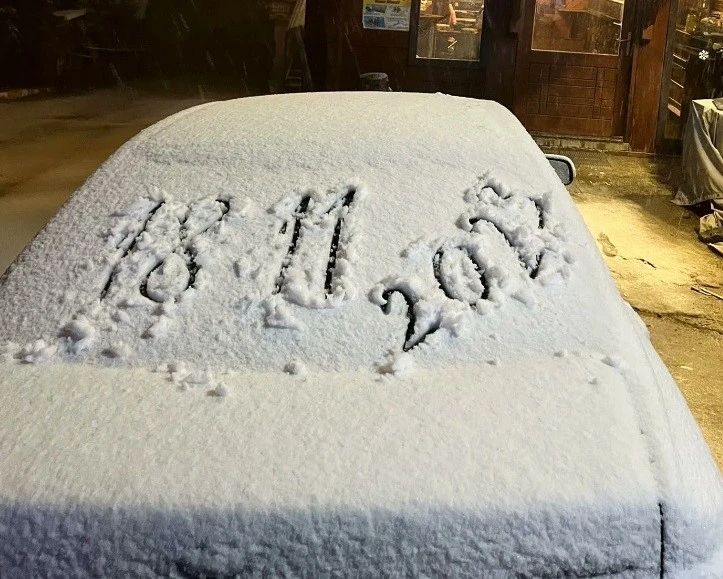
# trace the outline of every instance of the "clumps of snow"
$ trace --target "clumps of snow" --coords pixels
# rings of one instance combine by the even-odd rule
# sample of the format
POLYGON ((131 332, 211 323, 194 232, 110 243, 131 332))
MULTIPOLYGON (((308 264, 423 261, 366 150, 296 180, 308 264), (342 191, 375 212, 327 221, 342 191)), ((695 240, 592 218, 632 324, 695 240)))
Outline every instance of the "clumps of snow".
POLYGON ((121 342, 121 343, 114 344, 109 347, 102 350, 101 354, 107 358, 114 359, 125 359, 130 357, 132 353, 132 349, 125 344, 121 342))
POLYGON ((165 195, 161 201, 146 198, 136 203, 124 214, 117 214, 108 242, 114 247, 114 254, 108 258, 106 281, 100 299, 110 298, 118 305, 128 301, 129 296, 140 290, 141 294, 158 303, 179 299, 193 284, 195 274, 213 258, 206 239, 208 235, 222 236, 225 217, 229 210, 230 203, 227 199, 207 198, 188 204, 174 202, 171 196, 165 195))
POLYGON ((176 361, 167 364, 166 370, 169 375, 169 380, 173 382, 181 382, 187 378, 191 373, 191 369, 184 362, 180 361, 176 361))
POLYGON ((220 224, 225 212, 223 203, 219 200, 215 198, 204 198, 190 206, 187 216, 183 223, 184 231, 184 237, 187 239, 193 239, 203 233, 216 224, 220 224))
POLYGON ((70 350, 76 354, 90 348, 97 335, 97 331, 95 327, 85 315, 80 314, 62 327, 59 333, 59 338, 65 338, 70 350))
MULTIPOLYGON (((425 244, 417 240, 406 250, 408 276, 392 276, 384 279, 373 288, 369 295, 370 301, 385 308, 387 301, 384 296, 397 292, 404 296, 408 306, 408 314, 414 322, 415 331, 410 342, 412 346, 422 341, 426 335, 441 328, 449 329, 456 337, 464 327, 467 313, 474 309, 480 314, 486 314, 503 303, 507 295, 521 291, 520 281, 515 279, 509 272, 509 268, 498 265, 490 255, 488 245, 480 238, 457 237, 451 239, 430 241, 425 244), (422 264, 426 253, 427 268, 422 264), (421 275, 419 271, 427 271, 427 276, 421 275)), ((528 295, 528 303, 534 300, 528 295)))
POLYGON ((405 378, 411 376, 414 372, 415 366, 413 357, 411 353, 407 352, 398 353, 390 352, 387 361, 379 366, 378 369, 379 374, 384 375, 391 375, 398 378, 405 378))
MULTIPOLYGON (((181 221, 188 210, 183 204, 173 202, 169 195, 160 205, 147 199, 146 212, 143 216, 136 216, 132 210, 127 218, 129 222, 124 229, 132 232, 118 246, 111 258, 112 265, 107 276, 102 298, 117 303, 129 302, 142 296, 137 295, 138 289, 149 282, 154 273, 170 255, 182 246, 181 231, 181 221)), ((171 281, 154 279, 152 286, 159 293, 164 285, 169 286, 171 281)), ((174 269, 172 265, 169 272, 174 269)))
POLYGON ((605 364, 620 371, 624 371, 626 367, 626 363, 624 358, 618 353, 612 353, 614 354, 605 355, 601 361, 605 364))
MULTIPOLYGON (((489 162, 471 162, 438 182, 400 166, 398 174, 381 173, 363 154, 359 165, 345 163, 316 172, 289 173, 280 181, 265 163, 259 174, 236 174, 247 170, 221 160, 228 151, 218 150, 215 160, 194 158, 194 163, 211 162, 219 181, 197 180, 194 169, 178 178, 158 173, 154 162, 147 168, 149 179, 128 178, 135 186, 124 188, 121 202, 129 208, 114 211, 104 240, 93 239, 106 250, 76 258, 69 265, 92 269, 82 278, 92 287, 67 289, 62 320, 76 312, 87 320, 87 326, 63 329, 69 347, 60 349, 65 358, 84 351, 83 361, 121 359, 131 365, 181 359, 198 364, 208 355, 216 365, 230 358, 238 367, 281 368, 298 344, 305 364, 331 359, 329 369, 371 369, 395 338, 375 333, 400 331, 397 345, 408 352, 436 333, 419 364, 456 356, 447 337, 460 337, 467 349, 477 328, 503 320, 502 311, 536 307, 543 285, 567 276, 574 261, 561 220, 566 213, 564 203, 554 208, 550 179, 518 180, 513 164, 495 163, 500 169, 475 178, 489 162), (322 348, 312 344, 327 321, 335 334, 328 339, 342 338, 349 353, 324 357, 322 348), (139 199, 131 199, 147 183, 163 184, 171 193, 155 187, 139 199), (184 332, 198 333, 200 340, 187 340, 184 332), (130 345, 131 354, 115 347, 119 343, 130 345), (299 187, 312 173, 318 181, 299 187), (231 317, 235 327, 216 324, 231 317), (380 308, 375 310, 361 296, 367 296, 380 308), (177 306, 178 313, 155 306, 177 306), (93 311, 84 307, 95 299, 93 311), (449 196, 438 204, 440 194, 449 196)), ((168 162, 179 163, 179 157, 171 156, 168 162)))
POLYGON ((304 325, 294 316, 290 306, 279 296, 271 296, 263 301, 262 304, 266 312, 265 322, 268 327, 280 329, 302 330, 304 325))
POLYGON ((446 291, 449 296, 462 302, 473 304, 480 300, 487 291, 478 272, 478 268, 467 251, 460 247, 451 246, 449 250, 442 253, 438 261, 438 273, 446 291))
POLYGON ((427 335, 446 327, 457 336, 465 324, 465 315, 470 309, 484 315, 501 306, 510 296, 529 308, 537 304, 535 281, 547 284, 558 278, 568 279, 570 272, 565 230, 552 218, 552 194, 534 195, 513 189, 488 172, 462 195, 470 206, 458 217, 456 225, 466 233, 441 239, 417 238, 400 253, 406 262, 407 275, 389 276, 376 285, 369 294, 370 301, 389 311, 388 297, 397 291, 407 301, 407 316, 411 320, 404 349, 409 350, 423 341, 427 335))
POLYGON ((445 329, 449 331, 450 335, 456 337, 460 335, 464 328, 465 318, 467 311, 457 307, 445 304, 438 316, 438 320, 440 329, 445 329))
POLYGON ((175 361, 159 367, 157 371, 162 373, 166 373, 168 381, 177 384, 182 390, 193 389, 208 386, 214 382, 214 373, 209 369, 199 370, 182 361, 175 361))
POLYGON ((324 195, 321 191, 311 188, 299 188, 290 195, 282 198, 267 211, 278 218, 278 225, 285 223, 289 224, 289 222, 294 220, 299 206, 304 197, 310 197, 309 205, 311 205, 319 200, 324 195))
POLYGON ((600 385, 601 383, 601 382, 600 378, 596 377, 592 377, 588 381, 590 385, 600 385))
POLYGON ((130 325, 131 323, 131 319, 127 312, 121 309, 116 309, 111 312, 110 316, 113 321, 119 324, 123 324, 130 325))
POLYGON ((284 372, 293 375, 302 376, 307 374, 308 370, 306 366, 303 362, 298 359, 295 359, 290 362, 286 364, 284 368, 284 372))
MULTIPOLYGON (((196 286, 194 286, 186 289, 180 296, 175 303, 186 305, 191 305, 195 301, 198 291, 196 286)), ((198 280, 202 278, 203 270, 197 274, 197 283, 198 285, 198 280)))
POLYGON ((162 338, 168 334, 171 323, 171 317, 166 315, 161 315, 153 317, 153 318, 151 323, 142 335, 143 338, 148 338, 152 339, 157 338, 162 338))
POLYGON ((13 353, 13 358, 21 362, 28 364, 39 364, 51 361, 59 350, 56 344, 49 343, 44 339, 41 338, 23 346, 13 353))
MULTIPOLYGON (((309 309, 336 309, 358 297, 357 268, 367 188, 356 179, 331 189, 300 188, 264 211, 252 200, 213 196, 182 202, 157 190, 114 215, 107 238, 112 251, 96 270, 105 271, 105 285, 92 309, 84 309, 60 334, 69 340, 68 352, 76 354, 93 345, 98 330, 118 337, 104 336, 97 351, 104 358, 126 359, 126 352, 115 349, 115 341, 129 343, 132 338, 154 339, 157 346, 171 340, 175 345, 165 356, 187 356, 177 342, 175 308, 182 307, 184 320, 196 315, 195 296, 219 295, 219 276, 227 271, 226 285, 238 286, 241 306, 236 313, 245 321, 262 312, 261 324, 270 329, 306 330, 309 309)), ((387 314, 403 319, 399 342, 404 352, 415 348, 440 329, 458 337, 470 323, 473 312, 484 316, 503 306, 511 298, 530 308, 537 304, 538 282, 546 283, 566 272, 564 231, 552 216, 551 195, 519 191, 488 172, 461 194, 468 205, 447 224, 457 232, 442 238, 423 236, 401 248, 401 271, 382 278, 366 295, 387 314)), ((223 335, 216 332, 213 338, 217 344, 224 344, 223 335)))
POLYGON ((486 172, 464 195, 465 201, 471 205, 458 219, 457 225, 465 231, 503 240, 516 255, 521 265, 531 278, 547 283, 560 275, 566 277, 569 273, 569 263, 574 259, 566 247, 567 234, 563 226, 553 220, 552 195, 548 192, 541 194, 532 194, 510 187, 490 172, 486 172))
POLYGON ((225 398, 228 394, 228 390, 227 386, 223 383, 219 382, 215 387, 207 391, 207 395, 210 396, 220 398, 225 398))
POLYGON ((383 307, 387 305, 388 299, 384 294, 389 291, 396 291, 409 298, 415 304, 421 300, 428 289, 427 284, 420 277, 410 276, 409 278, 395 277, 390 276, 384 279, 373 287, 368 296, 371 302, 378 306, 383 307))
MULTIPOLYGON (((131 316, 127 310, 136 309, 147 310, 150 302, 163 305, 139 337, 160 338, 168 336, 171 329, 174 309, 178 303, 191 304, 198 287, 205 282, 203 268, 215 259, 215 249, 208 236, 222 237, 223 219, 229 210, 230 201, 206 198, 189 204, 176 203, 170 195, 154 191, 148 196, 133 203, 128 210, 114 213, 110 229, 106 235, 107 243, 113 248, 112 253, 104 258, 101 266, 103 286, 92 307, 81 308, 80 313, 60 330, 60 337, 65 338, 68 351, 75 354, 88 349, 96 340, 99 327, 105 332, 116 332, 119 324, 132 327, 138 316, 131 316)), ((115 352, 107 341, 99 351, 104 357, 123 357, 121 352, 115 352)), ((66 292, 65 301, 75 299, 75 294, 66 292)))
POLYGON ((560 279, 566 281, 570 279, 572 272, 569 266, 565 263, 560 264, 559 254, 554 254, 550 252, 546 252, 541 256, 540 265, 537 276, 534 278, 543 286, 548 286, 556 282, 560 279))
MULTIPOLYGON (((188 203, 178 202, 169 194, 156 191, 132 204, 128 210, 114 213, 106 239, 111 252, 95 270, 101 272, 96 312, 81 311, 91 326, 110 332, 121 330, 126 340, 132 328, 140 338, 167 339, 173 337, 174 315, 168 311, 155 311, 150 320, 146 317, 151 304, 183 306, 186 316, 194 307, 193 302, 199 292, 204 295, 217 291, 219 268, 228 267, 243 288, 242 297, 261 305, 267 327, 300 330, 304 327, 293 311, 293 307, 334 309, 358 296, 353 264, 360 258, 354 250, 360 239, 361 224, 359 206, 367 194, 366 188, 356 180, 330 190, 301 190, 284 198, 268 212, 264 212, 250 199, 208 197, 188 203), (289 254, 278 262, 280 271, 277 291, 273 292, 274 264, 283 252, 289 254), (308 205, 300 212, 299 206, 303 198, 308 198, 308 205), (266 248, 266 255, 260 255, 259 248, 266 248)), ((66 328, 63 335, 73 339, 73 354, 90 346, 92 336, 77 339, 82 329, 74 326, 66 328)), ((109 349, 106 339, 97 352, 109 349)))
POLYGON ((106 241, 110 246, 126 251, 133 243, 138 235, 142 232, 145 222, 156 208, 170 197, 165 192, 153 187, 147 196, 136 200, 125 210, 115 212, 111 214, 111 223, 105 234, 106 241))
MULTIPOLYGON (((201 277, 207 267, 219 259, 224 252, 224 248, 218 246, 218 244, 223 244, 223 240, 219 237, 211 239, 205 235, 200 235, 188 243, 187 251, 193 254, 193 263, 198 270, 198 275, 194 287, 199 288, 200 275, 201 277)), ((223 221, 217 227, 217 229, 223 227, 223 221)))

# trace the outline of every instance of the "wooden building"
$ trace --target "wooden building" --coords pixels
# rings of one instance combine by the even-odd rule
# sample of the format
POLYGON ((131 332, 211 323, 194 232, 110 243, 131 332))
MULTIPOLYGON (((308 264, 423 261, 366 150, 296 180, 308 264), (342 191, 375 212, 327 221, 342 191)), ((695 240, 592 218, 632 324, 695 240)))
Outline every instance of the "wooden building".
POLYGON ((511 109, 532 133, 622 140, 637 152, 670 151, 678 147, 687 101, 705 96, 700 71, 692 72, 700 49, 716 41, 713 23, 704 32, 701 22, 720 17, 715 14, 715 0, 667 0, 449 0, 307 0, 304 39, 315 90, 358 90, 362 73, 380 72, 387 73, 392 91, 438 92, 496 100, 511 109))

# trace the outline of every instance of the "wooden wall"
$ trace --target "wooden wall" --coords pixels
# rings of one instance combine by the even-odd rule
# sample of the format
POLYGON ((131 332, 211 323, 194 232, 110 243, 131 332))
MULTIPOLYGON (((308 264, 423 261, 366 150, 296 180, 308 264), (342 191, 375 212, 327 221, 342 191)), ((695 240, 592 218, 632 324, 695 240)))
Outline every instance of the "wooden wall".
POLYGON ((427 92, 443 92, 456 95, 497 100, 508 106, 512 106, 516 36, 510 29, 514 8, 509 0, 488 0, 482 44, 486 65, 457 63, 459 66, 441 66, 437 63, 410 62, 409 48, 412 34, 408 32, 367 30, 362 28, 362 0, 307 0, 307 43, 312 54, 311 60, 318 62, 321 54, 326 56, 325 74, 317 71, 318 85, 328 90, 354 90, 360 88, 358 76, 366 72, 384 72, 389 76, 391 89, 398 91, 427 92), (319 41, 318 23, 316 34, 308 30, 310 23, 320 18, 325 22, 325 38, 319 41))
POLYGON ((486 6, 485 25, 482 42, 486 65, 486 87, 485 98, 497 101, 511 109, 514 101, 515 71, 520 12, 519 0, 486 0, 486 6))
POLYGON ((653 25, 642 31, 643 40, 641 44, 635 48, 629 98, 626 141, 630 143, 631 150, 642 152, 654 152, 659 144, 657 137, 660 117, 660 100, 662 88, 665 57, 669 28, 669 18, 675 18, 677 14, 671 13, 671 0, 664 0, 653 25))
MULTIPOLYGON (((529 62, 529 71, 528 80, 519 82, 517 93, 520 99, 516 112, 529 131, 575 135, 609 137, 615 135, 622 135, 622 128, 616 133, 614 126, 614 107, 618 83, 618 69, 596 65, 594 62, 560 65, 550 58, 550 62, 529 62)), ((541 53, 542 58, 553 54, 541 53)))
MULTIPOLYGON (((359 74, 367 72, 384 72, 389 76, 391 88, 396 91, 425 92, 443 92, 456 95, 495 100, 512 109, 515 95, 515 70, 518 46, 518 31, 523 30, 518 18, 519 0, 487 0, 482 42, 483 66, 460 68, 410 62, 409 50, 411 34, 407 32, 366 30, 362 28, 362 0, 307 0, 306 44, 317 90, 356 90, 360 88, 359 74)), ((663 0, 663 6, 653 26, 645 31, 646 41, 635 47, 624 133, 633 150, 651 152, 655 150, 658 113, 666 45, 670 0, 663 0)), ((603 108, 611 106, 603 99, 598 104, 602 115, 603 108)), ((559 133, 565 133, 565 123, 561 122, 559 133)), ((632 6, 637 0, 628 0, 632 6)))

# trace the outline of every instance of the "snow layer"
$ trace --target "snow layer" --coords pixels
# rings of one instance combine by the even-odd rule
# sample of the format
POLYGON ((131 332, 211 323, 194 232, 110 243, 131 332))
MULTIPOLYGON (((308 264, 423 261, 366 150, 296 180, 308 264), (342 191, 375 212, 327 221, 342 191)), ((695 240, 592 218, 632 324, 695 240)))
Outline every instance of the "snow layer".
MULTIPOLYGON (((476 355, 479 335, 528 318, 539 299, 550 304, 536 319, 555 318, 574 289, 559 293, 573 270, 578 249, 566 239, 565 225, 573 211, 566 199, 556 200, 552 192, 558 186, 534 147, 496 156, 519 130, 490 104, 451 100, 470 124, 454 142, 454 125, 419 125, 427 107, 446 107, 448 96, 413 97, 389 120, 382 140, 376 125, 359 125, 352 112, 366 107, 360 94, 328 98, 343 104, 315 115, 309 111, 326 109, 327 96, 220 103, 186 112, 158 124, 124 147, 78 192, 6 278, 3 292, 12 310, 25 312, 21 318, 0 320, 0 337, 28 344, 43 336, 56 337, 59 357, 67 362, 156 366, 178 360, 223 369, 281 371, 292 357, 316 371, 351 371, 378 367, 389 349, 414 349, 417 368, 462 362, 476 355), (531 182, 515 170, 517 163, 545 172, 531 182), (496 146, 481 146, 474 135, 484 133, 496 146), (268 115, 280 126, 269 132, 268 115), (475 163, 459 163, 475 151, 475 163), (29 274, 37 281, 31 286, 23 282, 29 274), (418 132, 410 140, 410 125, 418 132)), ((541 351, 532 331, 520 349, 541 351)), ((492 357, 498 357, 505 344, 490 344, 492 357)))
POLYGON ((201 389, 180 391, 160 373, 81 366, 9 366, 0 381, 2 392, 14 387, 17 395, 3 399, 0 436, 3 467, 0 471, 0 562, 29 574, 72 574, 79 568, 96 575, 181 573, 225 576, 242 573, 247 565, 260 572, 318 575, 358 564, 361 575, 470 573, 474 569, 500 569, 529 576, 637 571, 638 575, 657 571, 660 555, 660 521, 655 482, 648 464, 647 453, 623 377, 597 359, 575 358, 485 368, 483 381, 478 367, 413 374, 378 382, 368 372, 310 374, 305 383, 287 374, 228 374, 223 378, 229 394, 220 403, 201 389), (588 374, 601 375, 606 387, 594 389, 586 383, 588 374))
POLYGON ((0 568, 25 574, 168 575, 230 575, 244 571, 320 575, 359 569, 362 574, 489 574, 647 577, 717 571, 723 533, 722 478, 674 383, 652 348, 640 320, 621 299, 564 187, 519 123, 497 104, 445 96, 369 93, 279 96, 204 105, 162 121, 123 147, 73 197, 0 281, 0 361, 0 568))

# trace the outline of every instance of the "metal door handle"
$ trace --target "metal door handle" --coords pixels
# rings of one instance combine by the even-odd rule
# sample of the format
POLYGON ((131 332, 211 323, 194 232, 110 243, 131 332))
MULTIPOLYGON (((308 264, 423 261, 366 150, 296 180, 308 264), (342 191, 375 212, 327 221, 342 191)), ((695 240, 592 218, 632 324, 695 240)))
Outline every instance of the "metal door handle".
POLYGON ((622 37, 619 41, 620 46, 621 45, 625 44, 625 49, 624 56, 628 57, 630 55, 632 43, 632 33, 628 31, 627 37, 623 39, 622 37))

